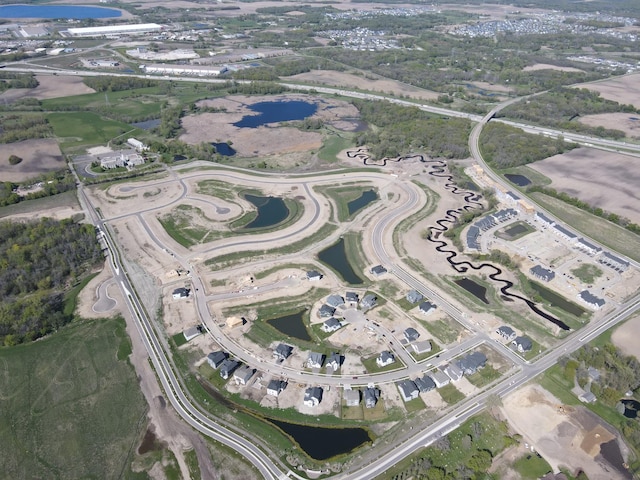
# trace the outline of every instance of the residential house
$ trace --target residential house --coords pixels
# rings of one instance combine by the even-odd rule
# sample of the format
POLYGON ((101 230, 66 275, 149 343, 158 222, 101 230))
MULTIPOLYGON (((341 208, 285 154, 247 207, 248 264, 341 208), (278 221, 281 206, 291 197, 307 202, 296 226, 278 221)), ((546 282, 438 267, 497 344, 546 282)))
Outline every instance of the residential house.
POLYGON ((578 298, 585 303, 594 309, 598 310, 603 307, 606 303, 604 299, 597 297, 585 289, 578 294, 578 298))
POLYGON ((379 276, 387 272, 386 268, 381 265, 376 265, 370 269, 370 273, 376 276, 379 276))
POLYGON ((318 281, 323 278, 323 276, 320 272, 313 270, 306 272, 306 278, 310 281, 318 281))
POLYGON ((343 326, 341 322, 337 319, 334 317, 330 318, 324 322, 321 328, 323 331, 328 333, 336 331, 342 327, 343 326))
POLYGON ((413 381, 409 380, 404 380, 396 384, 403 400, 403 401, 407 402, 412 400, 418 397, 419 391, 416 385, 413 381))
POLYGON ((605 251, 598 257, 598 262, 619 271, 624 271, 628 268, 630 264, 626 261, 610 253, 605 251))
POLYGON ((428 301, 424 301, 426 302, 422 302, 419 306, 419 310, 421 313, 426 315, 432 312, 437 308, 436 305, 428 301))
POLYGON ((330 368, 333 372, 335 372, 340 368, 342 359, 340 354, 333 352, 328 358, 325 365, 325 366, 328 372, 330 368))
POLYGON ((500 326, 496 331, 497 334, 501 336, 504 340, 511 341, 512 341, 516 338, 517 334, 516 333, 511 327, 507 326, 500 326))
POLYGON ((273 396, 279 396, 280 393, 286 388, 287 384, 285 381, 281 380, 272 379, 268 384, 267 387, 267 394, 273 396))
POLYGON ((235 370, 233 377, 237 385, 246 385, 249 380, 254 374, 256 370, 246 365, 245 365, 235 370))
POLYGON ((241 365, 238 361, 230 359, 225 359, 220 366, 220 376, 225 380, 229 378, 229 376, 241 365))
POLYGON ((293 350, 293 347, 285 344, 280 343, 276 348, 273 353, 274 357, 279 361, 282 361, 287 359, 291 354, 293 350))
POLYGON ((410 327, 406 329, 405 329, 403 333, 405 338, 408 342, 412 342, 417 340, 418 339, 420 335, 418 331, 411 327, 410 327))
POLYGON ((376 362, 379 367, 384 367, 389 365, 395 362, 395 358, 393 354, 388 351, 384 351, 380 353, 380 355, 376 358, 376 362))
POLYGON ((595 245, 581 237, 577 240, 576 247, 590 255, 596 255, 602 251, 602 248, 595 245))
POLYGON ((585 392, 579 396, 579 400, 585 403, 595 403, 597 399, 597 397, 591 392, 585 392))
POLYGON ((464 374, 460 368, 455 362, 451 362, 445 366, 442 370, 453 382, 460 380, 464 374))
POLYGON ((321 402, 322 398, 323 391, 321 387, 311 387, 306 389, 303 402, 305 406, 311 407, 315 407, 321 402))
POLYGON ((217 351, 211 353, 207 355, 207 361, 210 366, 214 369, 216 369, 228 358, 228 354, 222 351, 217 351))
POLYGON ((577 239, 577 235, 576 235, 570 231, 560 225, 556 224, 555 224, 551 230, 562 238, 569 241, 573 241, 577 239))
POLYGON ((486 365, 487 359, 486 355, 478 351, 470 353, 458 360, 457 365, 462 371, 464 375, 471 375, 475 373, 486 365))
POLYGON ((326 304, 330 306, 330 307, 337 308, 340 306, 344 305, 344 300, 342 296, 335 294, 329 295, 326 301, 326 304))
POLYGON ((203 328, 199 325, 195 326, 193 326, 183 331, 183 335, 184 337, 187 342, 201 334, 201 329, 203 328))
POLYGON ((428 340, 424 340, 426 341, 414 342, 411 345, 411 346, 413 350, 416 354, 421 354, 430 352, 432 350, 432 346, 430 341, 428 340))
POLYGON ((227 327, 230 328, 234 328, 240 326, 242 326, 245 322, 244 318, 236 316, 232 316, 227 318, 226 323, 227 327))
POLYGON ((431 377, 435 384, 437 388, 440 388, 450 383, 450 378, 443 372, 439 370, 435 370, 431 372, 430 372, 429 376, 431 377))
POLYGON ((326 318, 331 317, 333 316, 335 312, 335 308, 332 307, 326 304, 323 304, 320 308, 318 312, 319 316, 322 318, 326 318))
POLYGON ((555 274, 552 270, 546 269, 539 265, 536 265, 530 269, 530 272, 534 277, 543 281, 548 282, 555 278, 555 274))
POLYGON ((364 391, 363 395, 364 399, 365 407, 367 408, 371 408, 375 407, 380 396, 380 390, 374 387, 367 387, 364 391))
POLYGON ((415 380, 416 385, 420 392, 427 392, 432 390, 436 388, 436 385, 433 379, 427 375, 422 376, 424 377, 420 377, 415 380))
POLYGON ((173 291, 172 296, 173 294, 173 299, 177 299, 188 298, 190 293, 190 290, 186 288, 182 287, 181 288, 177 288, 173 291))
POLYGON ((343 397, 347 406, 349 407, 358 406, 360 402, 360 391, 357 389, 345 389, 343 392, 343 397))
POLYGON ((307 361, 307 367, 310 368, 318 368, 316 369, 322 368, 325 359, 325 355, 315 352, 310 352, 307 361))
POLYGON ((419 302, 424 298, 422 294, 416 290, 412 290, 407 293, 405 297, 407 301, 408 301, 412 304, 418 303, 419 302))
POLYGON ((533 346, 532 342, 528 337, 524 336, 519 336, 521 337, 517 337, 512 341, 512 345, 514 345, 519 352, 523 353, 527 352, 531 350, 533 346))
POLYGON ((593 381, 598 382, 600 379, 601 375, 599 370, 591 366, 590 365, 587 369, 587 373, 589 378, 593 381))
POLYGON ((377 301, 377 297, 373 294, 366 294, 362 300, 361 299, 360 305, 362 309, 368 309, 372 308, 376 305, 377 301))
POLYGON ((353 304, 357 304, 359 300, 357 293, 353 292, 346 292, 345 297, 345 301, 353 305, 353 304))

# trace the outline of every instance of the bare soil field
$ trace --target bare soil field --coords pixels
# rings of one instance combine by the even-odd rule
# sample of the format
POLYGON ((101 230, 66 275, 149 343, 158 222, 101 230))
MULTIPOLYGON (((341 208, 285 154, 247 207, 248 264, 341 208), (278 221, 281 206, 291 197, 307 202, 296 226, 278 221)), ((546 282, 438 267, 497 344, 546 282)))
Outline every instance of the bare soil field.
POLYGON ((43 99, 71 96, 89 93, 95 93, 95 90, 89 87, 84 84, 81 77, 75 76, 67 76, 61 75, 57 76, 49 75, 37 75, 36 78, 40 84, 35 88, 31 89, 10 89, 4 92, 0 95, 0 99, 10 102, 26 97, 32 98, 43 99))
POLYGON ((66 168, 66 164, 57 143, 54 139, 33 139, 2 145, 0 152, 0 176, 3 181, 20 182, 33 178, 41 174, 66 168), (8 160, 11 155, 15 155, 23 159, 18 165, 10 165, 8 160))
POLYGON ((480 81, 474 82, 468 82, 472 85, 479 88, 479 89, 498 92, 504 93, 508 93, 513 91, 513 89, 509 87, 503 85, 499 85, 480 81))
POLYGON ((621 104, 630 104, 637 108, 640 108, 640 74, 632 74, 616 78, 611 79, 604 81, 592 83, 588 83, 576 85, 576 87, 583 88, 600 92, 601 96, 604 98, 615 101, 621 104))
POLYGON ((280 96, 251 97, 235 96, 203 101, 202 104, 210 107, 225 108, 225 113, 207 113, 184 117, 181 122, 185 132, 179 139, 188 143, 197 144, 201 142, 232 142, 238 157, 255 157, 304 152, 319 149, 322 143, 322 135, 316 132, 304 132, 292 127, 282 127, 277 124, 270 124, 254 128, 242 128, 232 125, 247 115, 256 115, 248 107, 253 104, 265 101, 271 102, 293 100, 301 100, 315 103, 318 111, 310 118, 317 118, 337 129, 347 131, 356 130, 358 113, 355 107, 345 102, 333 99, 329 100, 307 95, 284 95, 280 96))
POLYGON ((638 348, 637 338, 640 333, 640 315, 636 315, 617 328, 616 328, 611 337, 612 342, 626 354, 634 356, 640 361, 640 351, 638 348))
POLYGON ((551 187, 579 198, 589 204, 620 215, 630 219, 633 223, 640 223, 640 194, 636 188, 640 183, 640 159, 622 154, 586 148, 578 148, 566 153, 548 158, 528 165, 552 180, 551 187))
POLYGON ((640 138, 640 116, 621 112, 619 113, 610 113, 581 116, 579 121, 584 124, 596 127, 601 126, 608 129, 616 129, 624 132, 627 137, 636 138, 640 138))
POLYGON ((572 470, 582 467, 590 480, 611 480, 625 478, 599 457, 600 445, 615 438, 610 427, 598 417, 582 407, 563 407, 564 412, 557 407, 563 406, 558 399, 538 385, 529 385, 505 397, 502 410, 512 427, 523 436, 523 441, 529 444, 546 459, 557 473, 559 466, 565 466, 572 470))
POLYGON ((438 97, 438 93, 416 87, 397 81, 383 78, 375 79, 367 78, 353 74, 328 70, 312 70, 312 71, 283 78, 285 81, 289 80, 316 83, 324 85, 348 88, 356 88, 375 92, 390 93, 397 95, 405 95, 412 98, 427 100, 434 100, 438 97))
POLYGON ((553 70, 568 72, 582 72, 583 70, 577 68, 571 67, 565 67, 547 64, 537 64, 531 65, 523 68, 523 71, 551 70, 553 70))

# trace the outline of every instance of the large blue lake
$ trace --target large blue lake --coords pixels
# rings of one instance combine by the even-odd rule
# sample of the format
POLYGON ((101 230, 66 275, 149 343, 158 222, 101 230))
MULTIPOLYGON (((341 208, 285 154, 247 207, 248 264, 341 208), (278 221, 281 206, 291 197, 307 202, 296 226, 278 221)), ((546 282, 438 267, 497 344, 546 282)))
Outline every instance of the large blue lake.
POLYGON ((318 110, 315 104, 299 100, 286 101, 273 101, 261 102, 248 106, 249 109, 259 114, 257 115, 246 115, 239 121, 233 124, 234 126, 241 127, 255 128, 266 124, 297 120, 302 120, 312 115, 318 110))
POLYGON ((55 19, 92 19, 119 17, 123 14, 119 10, 107 8, 86 6, 50 5, 5 5, 0 7, 0 18, 32 18, 55 19))

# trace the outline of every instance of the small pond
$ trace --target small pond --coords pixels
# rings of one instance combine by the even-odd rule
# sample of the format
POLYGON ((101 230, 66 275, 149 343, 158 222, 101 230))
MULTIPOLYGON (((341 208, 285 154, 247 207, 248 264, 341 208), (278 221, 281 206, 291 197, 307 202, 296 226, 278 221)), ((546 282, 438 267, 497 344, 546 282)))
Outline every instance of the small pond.
POLYGON ((55 5, 8 5, 0 6, 0 18, 31 18, 54 19, 93 19, 119 17, 122 15, 121 11, 115 9, 87 6, 55 5))
POLYGON ((505 178, 515 185, 522 187, 524 187, 531 184, 532 183, 530 179, 523 175, 517 174, 504 174, 505 178))
POLYGON ((623 399, 619 401, 624 405, 625 409, 624 412, 624 416, 628 418, 638 418, 638 412, 640 409, 640 404, 637 400, 631 399, 623 399))
POLYGON ((313 103, 307 102, 300 100, 281 100, 277 101, 271 101, 261 102, 248 106, 249 109, 259 114, 257 115, 246 115, 239 121, 232 125, 243 128, 255 128, 266 124, 297 120, 302 120, 314 114, 317 110, 317 106, 313 103))
POLYGON ((557 307, 577 317, 579 317, 585 313, 585 309, 574 303, 569 301, 560 295, 534 282, 529 283, 541 297, 552 305, 557 307))
POLYGON ((375 190, 371 189, 363 192, 359 197, 347 203, 348 212, 350 216, 361 209, 362 209, 379 198, 375 190))
POLYGON ((348 260, 345 249, 345 243, 343 238, 339 238, 341 239, 335 244, 319 252, 318 259, 328 265, 340 274, 344 280, 348 283, 356 285, 362 284, 363 280, 356 274, 348 260))
POLYGON ((131 125, 137 128, 144 130, 148 130, 156 127, 160 125, 161 121, 160 119, 150 119, 152 120, 147 120, 142 122, 132 123, 131 125))
POLYGON ((276 329, 287 336, 296 338, 305 341, 310 341, 312 340, 306 328, 303 317, 307 310, 303 310, 296 313, 291 314, 276 318, 267 320, 268 323, 276 329))
POLYGON ((257 217, 243 228, 248 229, 271 227, 280 223, 286 219, 289 214, 289 210, 282 198, 274 197, 265 197, 248 194, 246 194, 242 197, 258 208, 257 217))
POLYGON ((312 458, 316 460, 325 460, 340 454, 346 454, 363 445, 372 440, 367 430, 360 428, 327 428, 295 424, 269 419, 267 419, 292 438, 300 447, 305 452, 312 458))
POLYGON ((489 304, 486 294, 487 289, 483 286, 465 277, 454 282, 455 283, 469 292, 486 304, 489 304))
POLYGON ((222 143, 211 143, 211 145, 215 148, 217 153, 224 156, 234 156, 236 153, 235 149, 232 148, 229 144, 225 142, 220 142, 222 143))

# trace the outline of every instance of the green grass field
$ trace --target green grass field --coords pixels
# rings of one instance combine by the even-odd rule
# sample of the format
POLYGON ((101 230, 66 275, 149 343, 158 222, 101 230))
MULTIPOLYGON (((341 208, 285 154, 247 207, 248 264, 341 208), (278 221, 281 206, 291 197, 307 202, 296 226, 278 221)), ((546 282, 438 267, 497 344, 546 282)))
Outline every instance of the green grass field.
POLYGON ((532 196, 534 200, 548 210, 554 215, 577 230, 592 238, 598 242, 636 261, 640 261, 640 236, 608 221, 583 211, 560 200, 540 193, 534 193, 532 196))
POLYGON ((52 126, 60 146, 63 151, 70 151, 82 146, 87 146, 102 145, 119 136, 129 132, 131 136, 136 136, 138 130, 125 123, 110 120, 103 118, 96 114, 89 112, 65 112, 63 113, 53 113, 47 114, 47 119, 52 126))
POLYGON ((146 427, 146 407, 133 368, 123 357, 131 350, 122 319, 78 320, 58 332, 35 343, 0 349, 0 432, 3 447, 0 451, 0 462, 4 478, 131 478, 130 465, 141 433, 146 427))
MULTIPOLYGON (((332 163, 337 161, 337 154, 343 150, 355 145, 351 138, 345 138, 336 134, 332 134, 324 139, 323 145, 318 152, 318 157, 323 161, 332 163)), ((340 135, 344 135, 344 132, 340 132, 340 135)))

